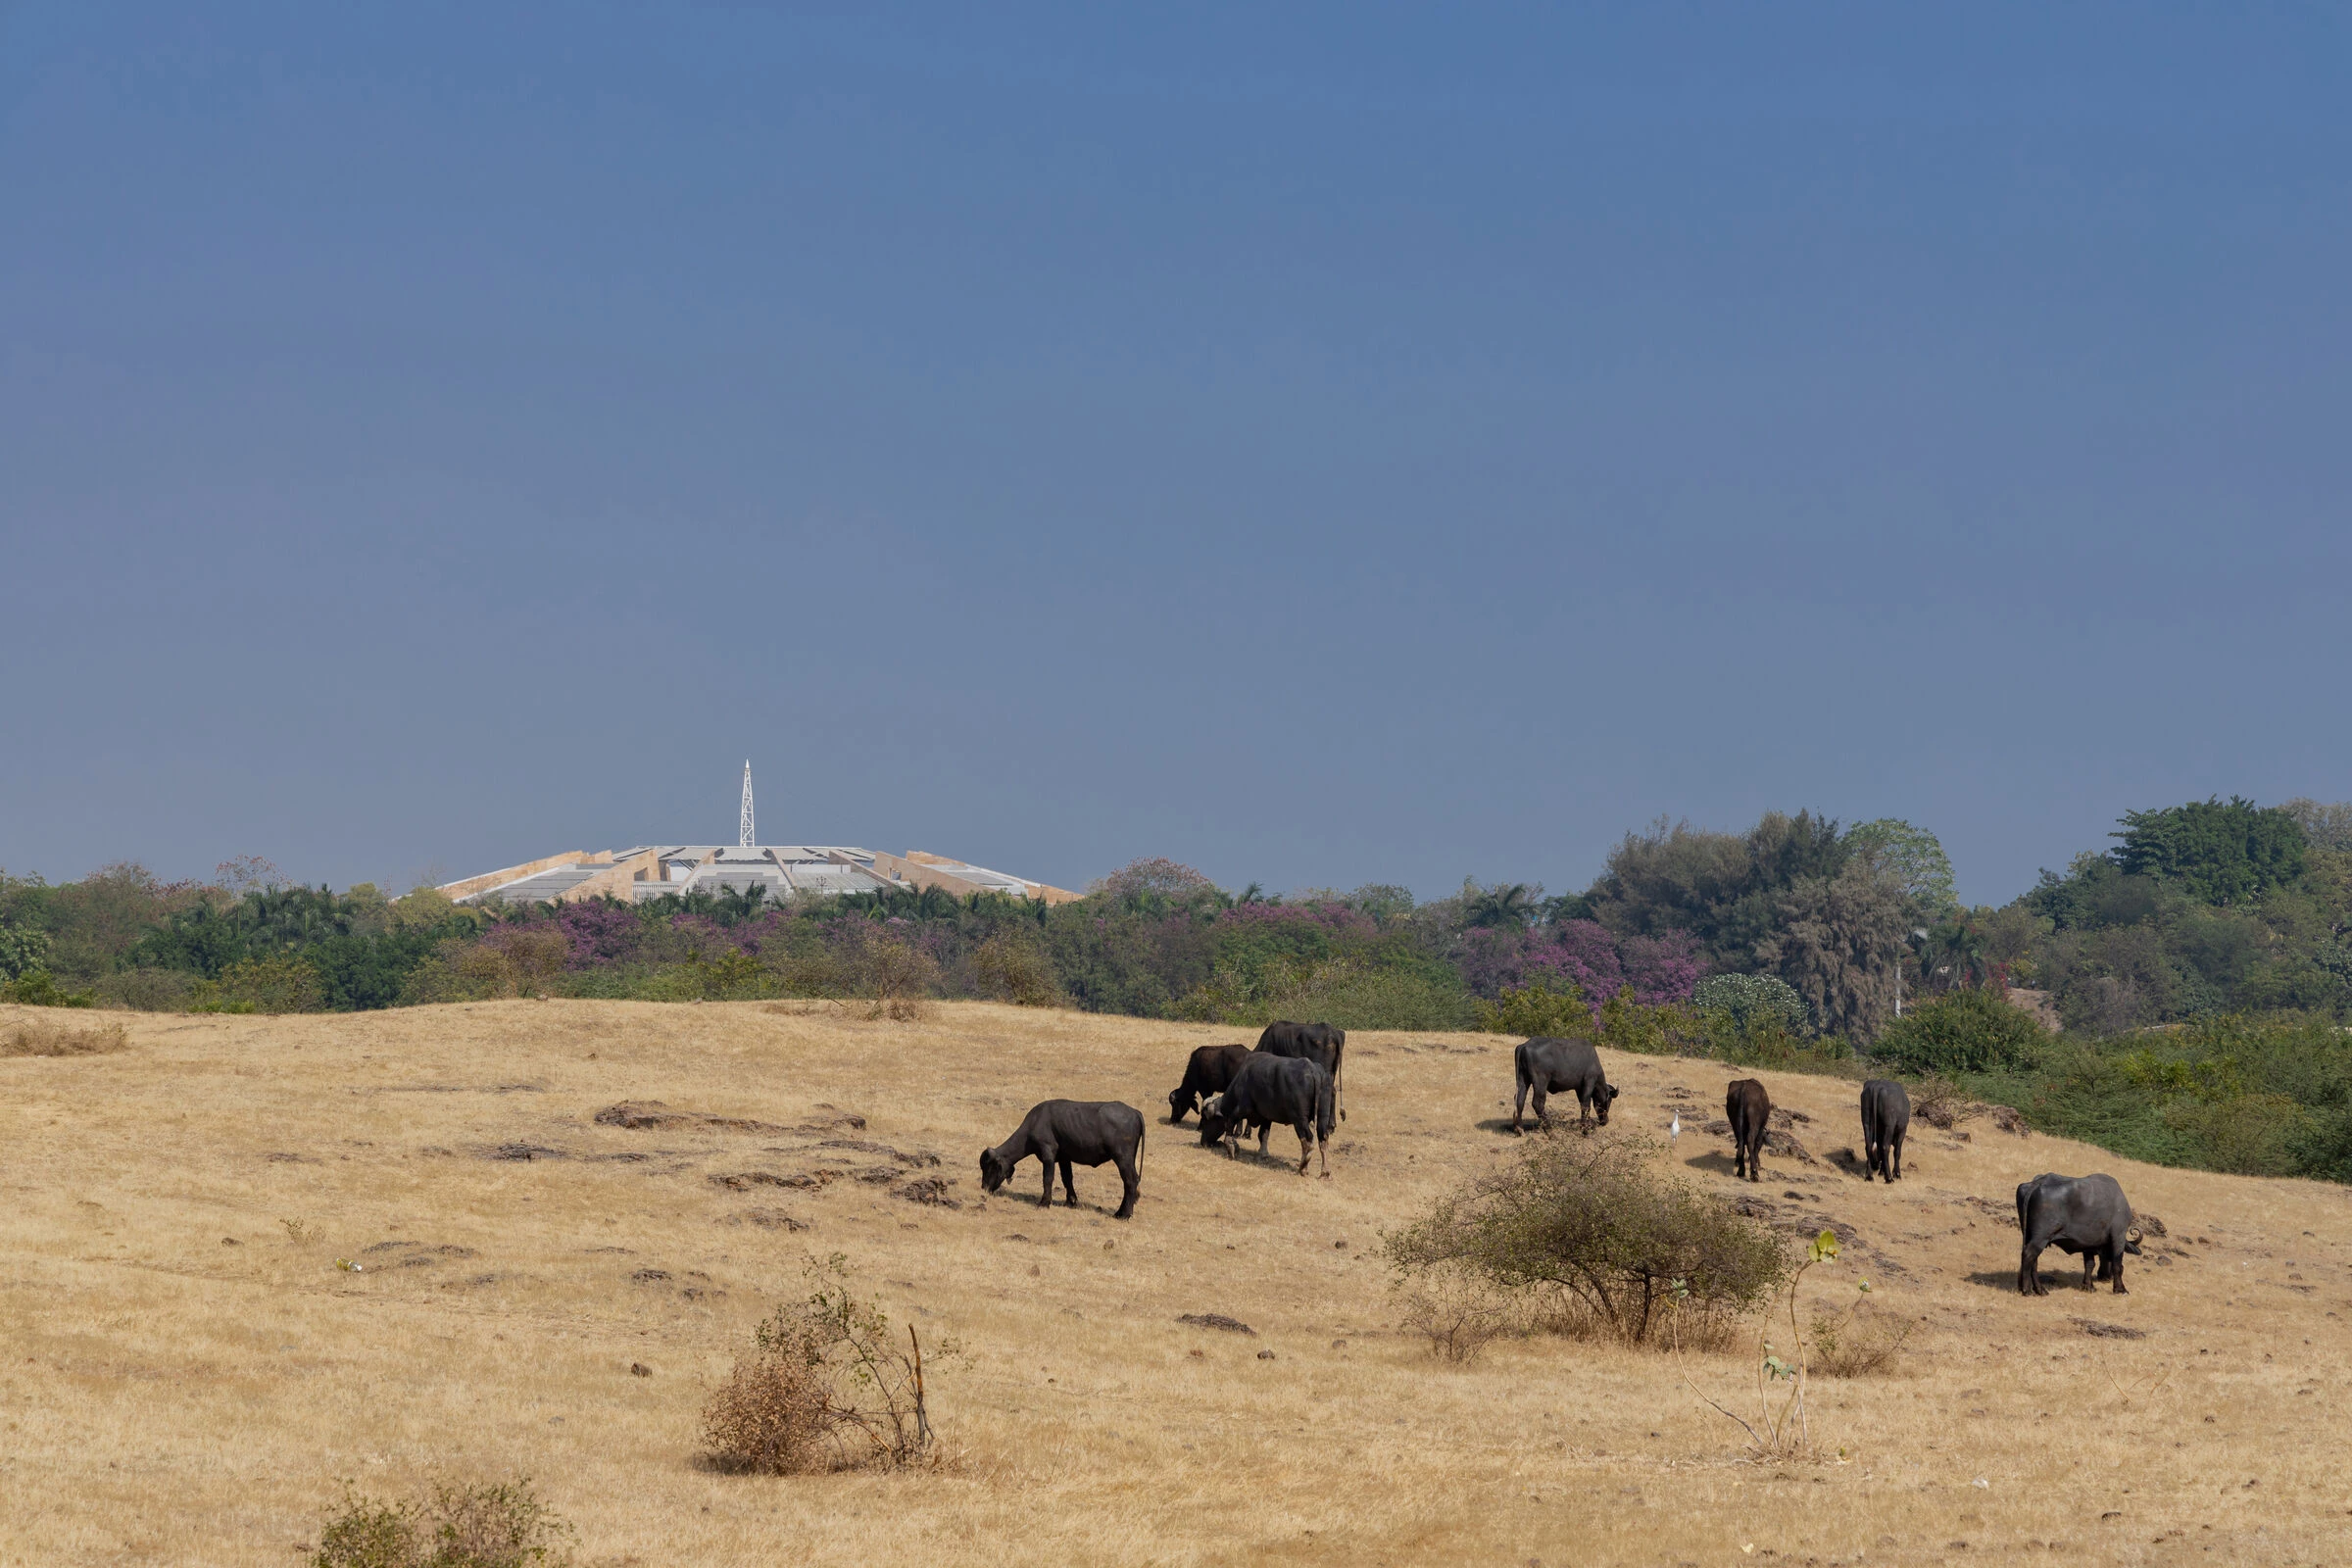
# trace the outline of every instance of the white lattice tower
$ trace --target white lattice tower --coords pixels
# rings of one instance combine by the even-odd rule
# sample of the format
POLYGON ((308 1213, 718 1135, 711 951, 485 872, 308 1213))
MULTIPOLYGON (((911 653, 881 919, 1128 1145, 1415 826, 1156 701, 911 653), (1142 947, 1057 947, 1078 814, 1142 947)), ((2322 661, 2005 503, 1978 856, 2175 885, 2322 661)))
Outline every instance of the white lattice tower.
POLYGON ((744 770, 739 826, 739 848, 753 848, 756 842, 753 783, 751 765, 747 759, 744 770))

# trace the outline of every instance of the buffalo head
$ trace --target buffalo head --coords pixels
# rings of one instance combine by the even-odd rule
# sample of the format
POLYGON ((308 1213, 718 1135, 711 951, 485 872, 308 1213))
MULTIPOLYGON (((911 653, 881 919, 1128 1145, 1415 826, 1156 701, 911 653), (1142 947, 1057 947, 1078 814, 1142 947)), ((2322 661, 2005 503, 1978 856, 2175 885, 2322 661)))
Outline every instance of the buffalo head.
POLYGON ((1170 1119, 1171 1124, 1180 1123, 1198 1102, 1197 1093, 1186 1087, 1180 1087, 1169 1094, 1170 1119))
POLYGON ((982 1185, 985 1192, 993 1194, 1003 1186, 1011 1173, 1009 1165, 993 1148, 981 1151, 979 1158, 982 1185))
POLYGON ((1202 1147, 1214 1147, 1226 1138, 1233 1127, 1224 1110, 1224 1096, 1220 1094, 1210 1097, 1200 1103, 1200 1143, 1202 1147))
POLYGON ((1604 1085, 1594 1096, 1595 1117, 1598 1125, 1604 1126, 1608 1124, 1611 1104, 1621 1092, 1617 1087, 1604 1085))

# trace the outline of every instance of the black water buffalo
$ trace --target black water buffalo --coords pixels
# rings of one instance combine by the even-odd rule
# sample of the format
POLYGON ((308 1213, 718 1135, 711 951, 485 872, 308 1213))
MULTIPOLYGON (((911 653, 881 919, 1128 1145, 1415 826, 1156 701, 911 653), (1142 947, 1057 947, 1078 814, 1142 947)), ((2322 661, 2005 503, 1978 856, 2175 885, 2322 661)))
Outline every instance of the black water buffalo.
POLYGON ((1901 1084, 1886 1079, 1869 1079, 1861 1086, 1860 1108, 1866 1156, 1866 1182, 1874 1173, 1889 1184, 1900 1177, 1901 1152, 1910 1117, 1910 1102, 1901 1084))
POLYGON ((1517 1046, 1514 1056, 1517 1093, 1511 1129, 1516 1136, 1522 1132, 1522 1116, 1532 1088, 1538 1126, 1546 1124, 1546 1102, 1549 1094, 1574 1092, 1580 1104, 1580 1124, 1588 1130, 1594 1119, 1603 1127, 1608 1124, 1610 1105, 1620 1091, 1607 1083, 1594 1046, 1589 1041, 1537 1037, 1517 1046))
POLYGON ((1313 1059, 1332 1077, 1340 1120, 1348 1118, 1344 1102, 1344 1071, 1345 1030, 1323 1022, 1304 1024, 1280 1019, 1268 1025, 1261 1035, 1255 1050, 1280 1056, 1313 1059))
POLYGON ((1249 1047, 1239 1044, 1197 1047, 1190 1054, 1182 1083, 1169 1094, 1170 1123, 1180 1125, 1199 1104, 1227 1088, 1235 1074, 1251 1054, 1249 1047))
POLYGON ((1769 1124, 1770 1104, 1767 1089, 1758 1079, 1733 1081, 1727 1088, 1725 1106, 1735 1144, 1735 1174, 1752 1181, 1760 1180, 1760 1155, 1765 1144, 1769 1124))
POLYGON ((1140 1111, 1122 1102, 1086 1102, 1053 1099, 1033 1106, 1009 1140, 979 1154, 983 1189, 991 1195, 1004 1186, 1021 1160, 1035 1154, 1043 1164, 1045 1180, 1039 1206, 1051 1207, 1054 1171, 1057 1164, 1069 1206, 1076 1206, 1072 1165, 1098 1166, 1115 1162, 1123 1183, 1123 1200, 1114 1216, 1124 1219, 1132 1216, 1140 1187, 1140 1165, 1145 1140, 1145 1119, 1140 1111))
POLYGON ((2076 1178, 2046 1173, 2017 1187, 2016 1201, 2022 1236, 2018 1288, 2021 1295, 2047 1295, 2037 1275, 2038 1256, 2048 1246, 2083 1257, 2082 1290, 2092 1290, 2094 1264, 2099 1279, 2113 1280, 2113 1294, 2128 1294, 2123 1279, 2123 1255, 2141 1253, 2141 1236, 2121 1187, 2111 1176, 2099 1173, 2076 1178))
POLYGON ((1304 1175, 1311 1154, 1321 1161, 1321 1176, 1329 1178, 1327 1146, 1334 1130, 1335 1087, 1329 1074, 1313 1059, 1252 1053, 1223 1094, 1205 1102, 1201 1110, 1201 1144, 1211 1148, 1254 1122, 1258 1127, 1261 1155, 1265 1152, 1272 1124, 1291 1124, 1300 1140, 1299 1175, 1304 1175))

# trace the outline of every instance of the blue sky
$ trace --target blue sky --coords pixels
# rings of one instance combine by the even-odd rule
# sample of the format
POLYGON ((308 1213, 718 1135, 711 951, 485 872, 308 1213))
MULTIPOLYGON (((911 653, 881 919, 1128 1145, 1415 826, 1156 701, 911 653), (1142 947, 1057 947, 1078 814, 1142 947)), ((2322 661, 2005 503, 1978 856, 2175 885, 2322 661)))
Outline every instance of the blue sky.
POLYGON ((2346 615, 2352 369, 2352 23, 2326 8, 1491 7, 0 7, 0 867, 63 878, 125 858, 177 877, 252 852, 314 883, 461 874, 565 848, 731 837, 737 770, 754 760, 764 838, 939 851, 1075 887, 1139 855, 1171 855, 1235 887, 1514 878, 1581 888, 1621 833, 1662 814, 1739 827, 1769 807, 1912 818, 1942 836, 1969 900, 2002 902, 2137 808, 2219 794, 2352 796, 2346 615))

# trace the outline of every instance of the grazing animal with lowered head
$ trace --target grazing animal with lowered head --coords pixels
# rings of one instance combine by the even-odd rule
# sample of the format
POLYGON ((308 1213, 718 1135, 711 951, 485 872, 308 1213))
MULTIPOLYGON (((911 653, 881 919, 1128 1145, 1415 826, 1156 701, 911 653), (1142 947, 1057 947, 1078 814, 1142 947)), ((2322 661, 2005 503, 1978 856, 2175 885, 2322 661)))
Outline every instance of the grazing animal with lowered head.
POLYGON ((1866 1156, 1866 1181, 1875 1174, 1889 1184, 1900 1179, 1901 1152, 1912 1108, 1906 1092, 1898 1082, 1876 1078, 1867 1080, 1861 1089, 1860 1109, 1866 1156))
POLYGON ((1115 1163, 1123 1183, 1123 1197, 1114 1218, 1131 1218, 1140 1189, 1140 1165, 1145 1140, 1145 1120, 1140 1111, 1122 1102, 1087 1102, 1053 1099, 1033 1106, 1011 1137, 996 1148, 983 1151, 979 1156, 983 1191, 993 1194, 1004 1185, 1022 1159, 1035 1155, 1045 1169, 1040 1207, 1052 1206, 1054 1173, 1057 1165, 1069 1206, 1076 1206, 1072 1166, 1115 1163))
POLYGON ((1281 1019, 1265 1027, 1255 1049, 1276 1055, 1315 1060, 1332 1079, 1340 1120, 1348 1119, 1344 1100, 1344 1073, 1345 1030, 1323 1022, 1303 1024, 1281 1019))
POLYGON ((1330 1076, 1314 1060, 1252 1053, 1224 1093, 1203 1105, 1201 1113, 1201 1144, 1210 1148, 1240 1133, 1249 1122, 1258 1125, 1260 1153, 1265 1153, 1272 1124, 1291 1124, 1300 1140, 1298 1174, 1304 1176, 1310 1156, 1321 1160, 1321 1177, 1328 1178, 1328 1143, 1334 1131, 1335 1089, 1330 1076))
POLYGON ((1208 1099, 1223 1092, 1251 1054, 1250 1047, 1239 1044, 1195 1047, 1188 1060, 1182 1083, 1169 1094, 1170 1124, 1181 1125, 1190 1113, 1208 1099))
POLYGON ((1547 1125, 1546 1102, 1549 1094, 1574 1092, 1580 1105, 1580 1127, 1589 1132, 1595 1118, 1604 1128, 1609 1122, 1610 1106, 1620 1090, 1608 1085, 1594 1046, 1589 1041, 1540 1037, 1528 1040, 1515 1049, 1514 1059, 1517 1092, 1511 1128, 1514 1135, 1521 1135, 1523 1114, 1532 1090, 1539 1128, 1547 1125))
POLYGON ((2141 1253, 2141 1233, 2118 1181, 2102 1173, 2071 1178, 2048 1172, 2017 1187, 2016 1203, 2022 1236, 2018 1288, 2021 1295, 2048 1295, 2038 1276, 2038 1256, 2049 1246, 2083 1258, 2082 1290, 2094 1289, 2093 1278, 2113 1281, 2113 1294, 2128 1294, 2123 1279, 2123 1256, 2141 1253))
POLYGON ((1732 1082, 1727 1088, 1725 1107, 1735 1145, 1735 1174, 1752 1182, 1760 1180, 1760 1155, 1765 1145, 1771 1108, 1767 1090, 1760 1080, 1744 1079, 1732 1082))

